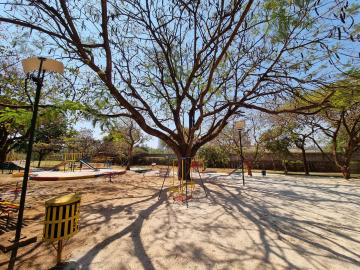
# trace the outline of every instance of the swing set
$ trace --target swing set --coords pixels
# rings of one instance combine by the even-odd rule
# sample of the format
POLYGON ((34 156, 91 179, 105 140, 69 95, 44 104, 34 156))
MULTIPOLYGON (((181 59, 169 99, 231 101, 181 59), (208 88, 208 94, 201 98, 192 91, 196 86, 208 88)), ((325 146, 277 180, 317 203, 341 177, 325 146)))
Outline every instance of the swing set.
MULTIPOLYGON (((188 200, 192 199, 195 188, 195 180, 191 177, 191 173, 198 173, 200 181, 207 198, 207 192, 203 181, 200 172, 204 170, 204 165, 203 161, 198 160, 194 160, 190 157, 185 157, 181 159, 181 171, 181 177, 179 180, 175 171, 178 167, 176 166, 177 160, 173 160, 172 165, 172 184, 169 190, 171 195, 175 201, 185 203, 188 205, 188 200), (186 173, 188 170, 189 163, 190 165, 190 171, 188 177, 186 177, 186 173), (178 183, 175 183, 177 179, 178 183)), ((167 173, 165 174, 161 174, 164 178, 159 194, 158 199, 160 199, 162 193, 166 178, 170 175, 170 162, 168 162, 167 173)))

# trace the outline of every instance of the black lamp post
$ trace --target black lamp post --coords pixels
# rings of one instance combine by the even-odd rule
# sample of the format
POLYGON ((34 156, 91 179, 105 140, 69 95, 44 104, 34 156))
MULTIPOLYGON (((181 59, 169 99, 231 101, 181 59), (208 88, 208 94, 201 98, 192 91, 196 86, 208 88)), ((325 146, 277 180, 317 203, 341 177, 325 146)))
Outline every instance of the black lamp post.
POLYGON ((35 82, 36 86, 36 93, 34 102, 33 107, 33 111, 30 129, 29 130, 29 140, 27 150, 26 161, 24 170, 24 174, 18 214, 14 244, 9 262, 8 269, 13 269, 14 267, 20 240, 23 218, 25 203, 30 166, 34 137, 36 123, 38 112, 39 103, 42 85, 43 85, 44 76, 46 71, 51 72, 56 72, 62 74, 64 70, 63 64, 55 60, 48 59, 41 57, 33 57, 23 60, 22 63, 24 72, 28 75, 32 72, 36 71, 38 76, 29 76, 35 82))
POLYGON ((244 170, 244 161, 242 145, 242 135, 241 133, 245 126, 245 120, 240 120, 235 123, 235 126, 239 133, 240 151, 240 155, 241 165, 242 175, 243 185, 245 185, 244 170))

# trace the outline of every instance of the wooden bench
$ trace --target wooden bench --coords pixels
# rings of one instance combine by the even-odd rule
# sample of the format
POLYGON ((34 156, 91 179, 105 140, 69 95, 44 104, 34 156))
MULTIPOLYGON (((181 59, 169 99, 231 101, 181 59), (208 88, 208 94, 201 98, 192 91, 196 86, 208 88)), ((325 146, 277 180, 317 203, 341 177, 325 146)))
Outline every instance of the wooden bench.
MULTIPOLYGON (((3 253, 7 253, 7 252, 12 250, 15 246, 14 241, 14 232, 12 231, 4 233, 0 237, 0 249, 3 253)), ((21 238, 20 237, 19 245, 17 246, 22 247, 28 245, 37 241, 37 237, 35 236, 27 236, 23 234, 21 238)))

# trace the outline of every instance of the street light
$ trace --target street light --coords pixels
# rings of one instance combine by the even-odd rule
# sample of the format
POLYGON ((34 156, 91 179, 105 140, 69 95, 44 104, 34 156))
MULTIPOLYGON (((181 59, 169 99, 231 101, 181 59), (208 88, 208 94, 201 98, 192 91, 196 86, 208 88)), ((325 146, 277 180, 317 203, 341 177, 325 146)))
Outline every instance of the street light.
MULTIPOLYGON (((21 232, 24 210, 27 188, 27 183, 29 175, 30 164, 33 145, 36 122, 38 111, 40 96, 44 78, 45 72, 54 72, 62 74, 64 71, 64 67, 62 63, 58 61, 41 57, 30 57, 22 61, 23 70, 27 75, 28 79, 31 72, 37 72, 37 76, 33 75, 29 77, 35 82, 36 86, 36 93, 34 102, 33 107, 33 111, 31 123, 29 131, 29 140, 27 150, 26 161, 24 171, 24 175, 22 184, 22 188, 16 228, 16 232, 15 236, 14 245, 8 267, 9 270, 14 268, 21 232)), ((27 80, 24 86, 27 87, 27 80)))
POLYGON ((241 132, 245 127, 245 120, 240 120, 236 122, 235 123, 235 127, 238 131, 239 133, 240 151, 241 167, 242 171, 242 175, 243 185, 245 185, 244 170, 244 160, 242 146, 242 137, 241 132))
MULTIPOLYGON (((53 72, 61 74, 63 74, 64 70, 64 65, 60 62, 52 59, 48 59, 43 57, 29 57, 31 58, 24 59, 22 62, 23 69, 25 73, 28 73, 36 71, 41 72, 41 71, 45 72, 45 71, 49 72, 53 72)), ((39 78, 39 73, 38 76, 39 78)))

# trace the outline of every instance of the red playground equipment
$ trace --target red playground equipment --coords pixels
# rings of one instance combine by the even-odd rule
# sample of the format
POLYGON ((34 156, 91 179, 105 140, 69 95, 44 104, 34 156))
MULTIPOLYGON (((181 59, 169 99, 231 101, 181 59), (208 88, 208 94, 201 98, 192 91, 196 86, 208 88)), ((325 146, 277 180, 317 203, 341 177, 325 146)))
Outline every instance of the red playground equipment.
MULTIPOLYGON (((189 158, 186 157, 181 159, 181 178, 177 180, 180 182, 176 185, 175 182, 175 160, 173 163, 173 184, 170 190, 173 196, 174 201, 185 203, 188 207, 188 200, 193 199, 193 192, 195 188, 195 183, 191 177, 191 173, 198 173, 200 181, 207 198, 207 192, 203 181, 200 172, 204 170, 204 165, 203 161, 193 160, 189 157, 189 158), (190 174, 186 178, 186 173, 188 168, 185 166, 189 166, 190 163, 190 174)), ((160 199, 161 195, 164 185, 166 177, 170 175, 165 173, 164 178, 159 194, 158 198, 160 199)), ((171 171, 170 170, 169 164, 167 171, 171 171)))

